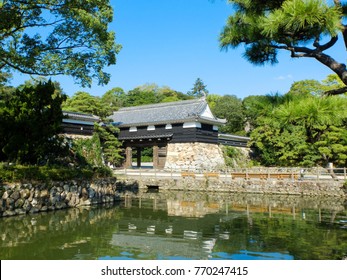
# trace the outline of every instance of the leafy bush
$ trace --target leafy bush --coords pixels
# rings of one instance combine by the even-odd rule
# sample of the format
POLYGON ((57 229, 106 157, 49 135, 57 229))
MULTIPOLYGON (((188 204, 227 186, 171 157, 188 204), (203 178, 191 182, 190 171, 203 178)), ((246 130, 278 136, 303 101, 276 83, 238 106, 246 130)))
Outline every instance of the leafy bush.
POLYGON ((90 138, 84 139, 74 139, 72 142, 72 150, 73 150, 78 161, 85 165, 94 166, 102 166, 103 164, 102 154, 100 139, 97 134, 92 134, 94 135, 90 138))
POLYGON ((224 156, 225 164, 229 167, 235 168, 238 167, 249 167, 253 164, 252 163, 247 152, 242 150, 241 149, 229 146, 222 146, 223 156, 224 156))

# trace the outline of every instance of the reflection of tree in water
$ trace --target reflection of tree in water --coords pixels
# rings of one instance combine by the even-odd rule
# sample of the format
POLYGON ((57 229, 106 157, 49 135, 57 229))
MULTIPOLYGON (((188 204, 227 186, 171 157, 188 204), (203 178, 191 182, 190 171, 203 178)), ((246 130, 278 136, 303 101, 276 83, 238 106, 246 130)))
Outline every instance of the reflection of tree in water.
MULTIPOLYGON (((293 219, 291 216, 284 214, 274 214, 272 218, 269 218, 268 213, 251 213, 251 219, 245 216, 221 222, 221 227, 229 232, 232 240, 232 242, 222 240, 218 242, 215 250, 234 254, 239 251, 244 250, 251 252, 280 252, 291 255, 296 259, 300 260, 319 259, 328 260, 341 259, 347 255, 347 231, 342 229, 338 223, 332 224, 325 221, 318 223, 300 218, 293 219)), ((313 210, 305 210, 312 216, 317 216, 317 211, 313 210)))
POLYGON ((108 248, 107 243, 110 241, 105 239, 92 238, 100 234, 104 236, 109 232, 110 239, 113 232, 117 231, 117 222, 123 214, 114 208, 110 209, 104 208, 95 208, 89 209, 76 208, 67 210, 23 216, 11 217, 2 219, 1 222, 0 259, 71 259, 78 258, 84 254, 89 254, 93 255, 103 248, 108 248))

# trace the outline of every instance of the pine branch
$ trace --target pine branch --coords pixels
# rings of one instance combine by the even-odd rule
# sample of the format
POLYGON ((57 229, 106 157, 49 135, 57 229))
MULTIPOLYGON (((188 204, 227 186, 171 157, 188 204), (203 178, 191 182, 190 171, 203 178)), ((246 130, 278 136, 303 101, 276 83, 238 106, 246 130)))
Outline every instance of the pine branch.
POLYGON ((327 96, 339 95, 340 94, 347 93, 347 86, 342 88, 331 90, 324 92, 324 95, 327 96))

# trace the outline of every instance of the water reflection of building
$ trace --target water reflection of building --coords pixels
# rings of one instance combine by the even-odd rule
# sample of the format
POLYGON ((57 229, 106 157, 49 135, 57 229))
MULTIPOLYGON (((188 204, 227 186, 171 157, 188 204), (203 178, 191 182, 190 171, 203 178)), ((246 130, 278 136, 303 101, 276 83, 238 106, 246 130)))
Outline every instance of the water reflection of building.
POLYGON ((180 257, 195 259, 208 259, 213 247, 207 247, 202 239, 193 240, 180 237, 172 237, 144 234, 138 234, 135 236, 131 233, 121 232, 113 235, 110 245, 125 248, 129 248, 133 251, 139 250, 145 259, 151 256, 161 259, 180 257))
POLYGON ((221 211, 224 206, 220 203, 216 201, 210 201, 201 200, 189 199, 191 200, 177 198, 179 199, 166 198, 165 196, 158 194, 151 194, 150 196, 146 195, 141 195, 137 197, 127 196, 124 199, 124 204, 126 208, 136 207, 157 210, 166 210, 169 216, 195 217, 196 218, 203 217, 208 214, 217 213, 221 211))
POLYGON ((164 193, 143 193, 137 196, 129 196, 124 198, 124 203, 127 208, 136 207, 144 209, 163 210, 170 216, 197 218, 201 218, 209 214, 224 213, 227 217, 231 213, 244 213, 249 217, 253 214, 258 213, 262 213, 269 216, 270 218, 276 215, 283 214, 289 218, 294 220, 298 218, 309 220, 327 221, 332 222, 336 219, 335 214, 345 210, 344 201, 339 198, 324 198, 318 202, 316 198, 300 198, 293 196, 271 196, 252 194, 225 194, 222 200, 220 194, 210 193, 190 193, 187 195, 183 192, 177 192, 173 199, 172 194, 163 192, 164 193), (305 213, 306 209, 316 209, 314 216, 310 214, 305 213))
POLYGON ((167 202, 167 207, 168 215, 171 216, 194 217, 202 217, 208 214, 217 213, 220 211, 220 204, 216 202, 196 201, 188 201, 174 200, 168 199, 167 202))

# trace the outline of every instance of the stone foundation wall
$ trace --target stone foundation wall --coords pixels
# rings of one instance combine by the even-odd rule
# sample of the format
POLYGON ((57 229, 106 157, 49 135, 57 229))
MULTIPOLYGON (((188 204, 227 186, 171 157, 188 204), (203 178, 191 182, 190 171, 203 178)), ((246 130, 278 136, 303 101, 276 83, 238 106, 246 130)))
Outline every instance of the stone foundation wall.
POLYGON ((116 184, 116 178, 102 179, 94 181, 74 181, 62 182, 40 183, 21 183, 0 185, 0 217, 5 216, 10 216, 30 213, 34 213, 55 210, 106 203, 112 203, 120 199, 120 193, 124 190, 123 184, 116 184))
POLYGON ((217 144, 197 143, 169 143, 167 147, 167 156, 164 170, 165 169, 185 169, 194 170, 205 169, 209 170, 225 168, 225 164, 221 148, 217 144))
POLYGON ((41 183, 26 183, 8 184, 0 185, 0 217, 2 217, 57 210, 67 208, 71 208, 87 206, 97 204, 113 203, 121 200, 130 195, 136 195, 140 192, 146 190, 148 186, 158 186, 160 191, 173 191, 180 190, 189 196, 195 193, 213 193, 217 195, 223 192, 227 192, 235 196, 238 194, 264 194, 299 195, 305 197, 339 197, 345 201, 347 197, 347 187, 341 182, 331 181, 327 182, 305 181, 290 181, 266 180, 258 181, 236 180, 226 180, 214 178, 204 179, 199 180, 191 178, 173 179, 156 179, 144 177, 138 180, 127 179, 119 180, 115 178, 92 181, 76 181, 41 183))
POLYGON ((342 197, 347 198, 347 187, 345 187, 342 181, 330 181, 326 182, 308 181, 275 180, 258 180, 254 181, 250 180, 226 180, 214 178, 204 179, 199 180, 189 177, 178 179, 151 179, 143 178, 138 181, 139 188, 147 188, 147 186, 159 186, 159 190, 179 190, 186 191, 221 192, 239 193, 260 194, 276 194, 289 195, 312 196, 325 196, 342 197))

